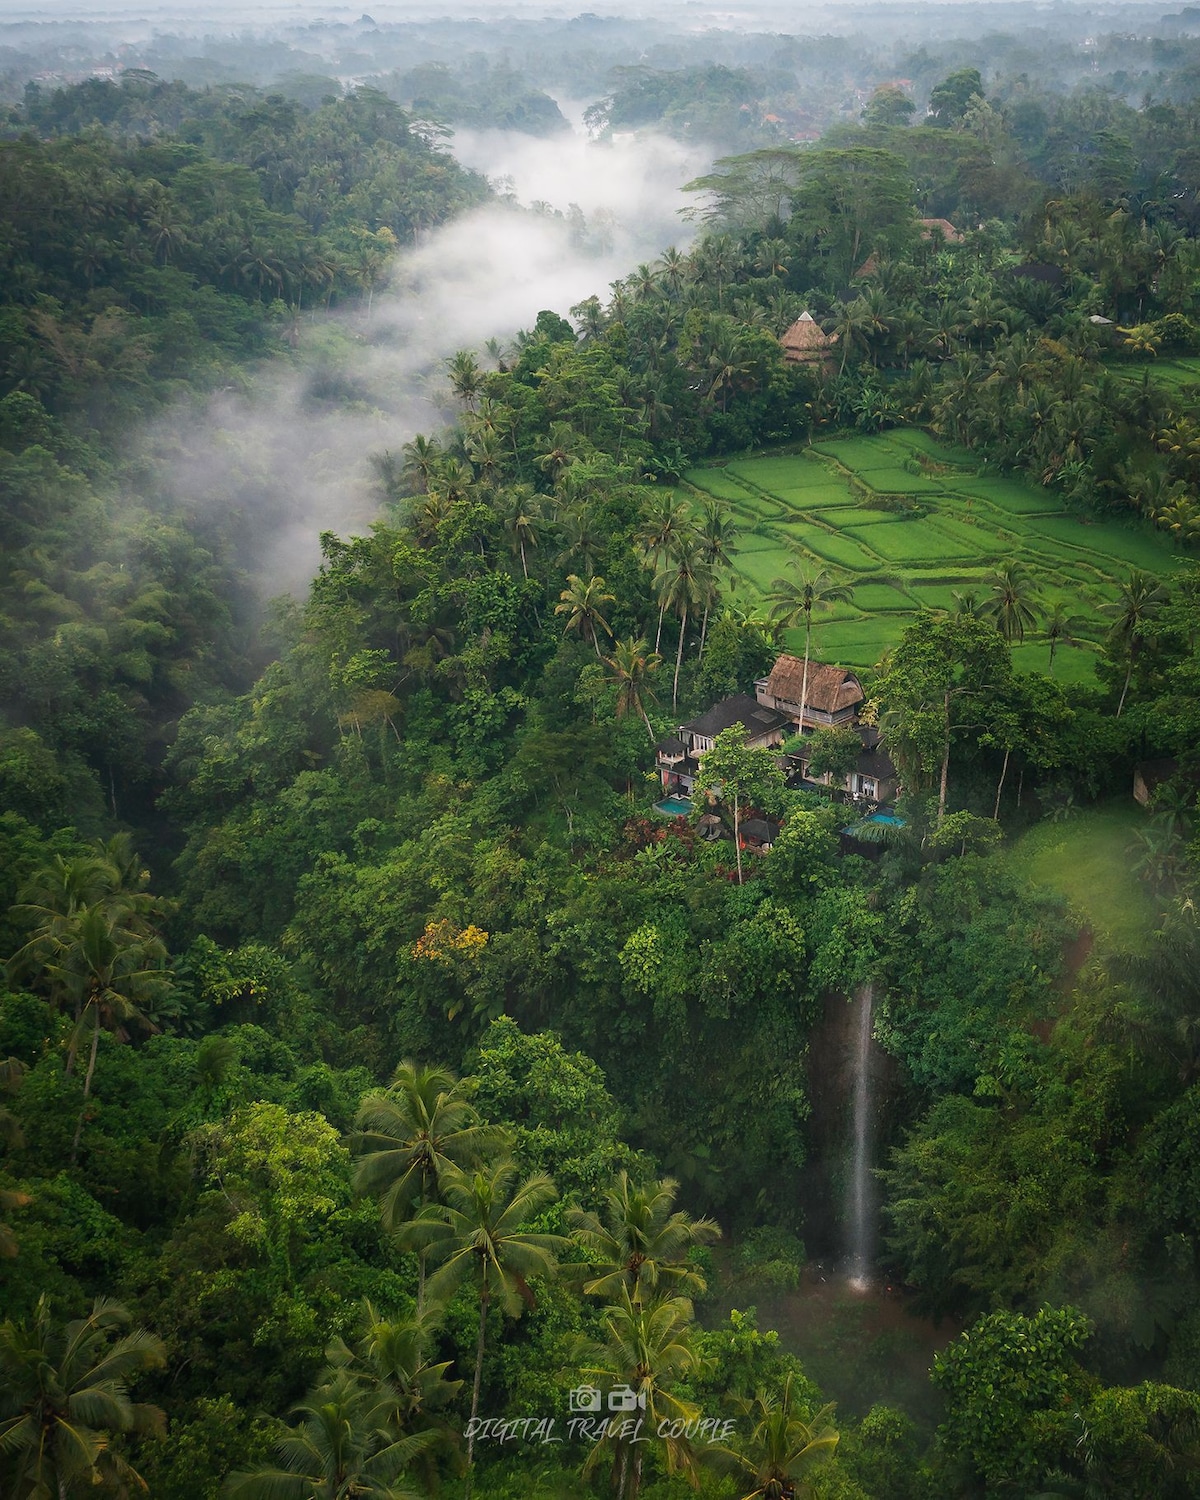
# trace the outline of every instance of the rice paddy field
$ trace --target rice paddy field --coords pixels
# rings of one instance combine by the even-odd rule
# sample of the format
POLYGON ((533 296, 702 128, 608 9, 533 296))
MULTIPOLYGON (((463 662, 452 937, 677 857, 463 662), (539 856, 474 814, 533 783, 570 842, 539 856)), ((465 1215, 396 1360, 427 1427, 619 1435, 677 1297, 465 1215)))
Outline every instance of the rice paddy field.
POLYGON ((1109 367, 1114 373, 1127 380, 1141 382, 1144 375, 1149 375, 1151 381, 1173 393, 1182 392, 1185 388, 1200 385, 1200 357, 1188 356, 1171 357, 1161 356, 1150 360, 1113 362, 1109 367))
MULTIPOLYGON (((1058 646, 1053 671, 1062 682, 1090 680, 1107 621, 1102 607, 1116 598, 1118 584, 1134 566, 1165 576, 1181 565, 1181 555, 1166 538, 1143 525, 1068 516, 1053 493, 1010 477, 979 476, 971 454, 939 443, 924 431, 901 429, 877 436, 830 439, 798 455, 745 458, 688 472, 683 487, 687 497, 716 496, 728 504, 740 529, 734 550, 735 594, 746 602, 765 597, 775 579, 818 567, 852 588, 851 600, 814 615, 813 650, 819 659, 869 669, 896 640, 919 608, 950 609, 956 591, 988 592, 990 575, 1006 559, 1023 561, 1037 581, 1044 608, 1062 599, 1077 619, 1078 644, 1058 646)), ((1036 631, 1013 649, 1020 670, 1047 670, 1050 647, 1036 631)), ((796 629, 786 638, 789 649, 803 649, 803 632, 796 629)))

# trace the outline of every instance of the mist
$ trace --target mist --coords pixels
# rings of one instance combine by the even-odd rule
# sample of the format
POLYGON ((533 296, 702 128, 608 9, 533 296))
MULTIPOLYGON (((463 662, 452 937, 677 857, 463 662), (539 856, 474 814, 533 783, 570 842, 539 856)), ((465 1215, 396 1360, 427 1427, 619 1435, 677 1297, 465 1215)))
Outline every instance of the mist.
POLYGON ((186 511, 238 516, 249 547, 242 561, 264 595, 303 591, 318 565, 320 532, 361 532, 379 511, 370 455, 399 449, 418 432, 436 432, 454 416, 443 366, 457 348, 481 351, 490 338, 505 344, 547 307, 566 317, 571 306, 594 294, 606 297, 610 282, 673 242, 683 246, 693 233, 677 214, 689 201, 681 186, 707 166, 713 153, 663 137, 641 136, 599 145, 578 134, 543 141, 511 132, 486 131, 457 135, 450 148, 467 164, 487 174, 506 197, 456 219, 397 256, 373 306, 300 320, 295 330, 297 365, 281 373, 278 362, 260 372, 247 390, 227 390, 175 409, 151 426, 141 442, 157 486, 186 511), (575 203, 589 222, 585 236, 566 216, 575 203))

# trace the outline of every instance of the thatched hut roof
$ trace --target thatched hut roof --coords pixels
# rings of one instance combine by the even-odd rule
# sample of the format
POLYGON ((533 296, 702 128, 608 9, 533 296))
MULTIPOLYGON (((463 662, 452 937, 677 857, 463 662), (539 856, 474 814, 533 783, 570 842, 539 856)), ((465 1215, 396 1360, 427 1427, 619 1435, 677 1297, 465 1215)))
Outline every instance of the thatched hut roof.
POLYGON ((922 228, 922 238, 928 240, 932 238, 935 231, 940 233, 946 244, 954 244, 962 242, 964 236, 954 225, 944 218, 922 218, 918 221, 922 228))
MULTIPOLYGON (((806 707, 830 713, 856 707, 865 697, 860 681, 852 671, 840 667, 809 661, 806 707)), ((802 659, 785 654, 778 658, 767 681, 767 692, 773 699, 799 704, 802 692, 804 664, 802 659)))
POLYGON ((817 363, 827 357, 831 348, 837 341, 837 335, 826 335, 806 310, 785 332, 780 340, 786 359, 793 363, 817 363))

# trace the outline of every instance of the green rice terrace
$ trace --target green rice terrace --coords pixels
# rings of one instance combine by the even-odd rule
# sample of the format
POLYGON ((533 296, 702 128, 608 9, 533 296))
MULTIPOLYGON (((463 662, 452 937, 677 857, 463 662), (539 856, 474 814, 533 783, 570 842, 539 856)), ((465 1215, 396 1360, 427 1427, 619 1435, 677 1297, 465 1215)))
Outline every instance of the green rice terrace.
POLYGON ((1152 359, 1133 362, 1114 362, 1109 367, 1113 373, 1126 380, 1140 383, 1144 376, 1148 376, 1153 383, 1172 393, 1178 393, 1191 386, 1200 385, 1200 357, 1190 356, 1171 356, 1163 354, 1152 359))
MULTIPOLYGON (((1043 613, 1062 600, 1075 620, 1075 644, 1059 644, 1053 670, 1061 681, 1089 680, 1108 623, 1102 607, 1116 598, 1116 584, 1134 567, 1165 575, 1180 565, 1181 553, 1166 539, 1145 526, 1069 515, 1053 493, 1012 477, 980 476, 970 453, 943 445, 923 431, 905 428, 879 436, 830 439, 796 455, 749 458, 688 472, 686 489, 718 497, 728 504, 741 531, 734 545, 735 594, 748 601, 765 597, 774 579, 788 575, 800 561, 852 585, 852 600, 814 615, 813 654, 852 667, 872 667, 919 608, 951 608, 956 590, 987 594, 994 569, 1011 558, 1023 562, 1038 581, 1043 613)), ((1021 670, 1047 670, 1049 644, 1035 632, 1014 648, 1014 661, 1021 670)), ((786 636, 789 649, 803 649, 803 632, 795 629, 786 636)))

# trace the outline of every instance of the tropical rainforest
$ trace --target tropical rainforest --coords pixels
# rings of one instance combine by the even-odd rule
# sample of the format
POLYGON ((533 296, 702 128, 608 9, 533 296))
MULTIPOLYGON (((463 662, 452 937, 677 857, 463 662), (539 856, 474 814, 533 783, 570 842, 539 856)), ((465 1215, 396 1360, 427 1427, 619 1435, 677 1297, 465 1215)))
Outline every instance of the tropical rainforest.
MULTIPOLYGON (((42 81, 10 46, 0 136, 0 1493, 22 1500, 147 1493, 156 1500, 436 1496, 888 1500, 980 1495, 1190 1497, 1200 1493, 1200 566, 1200 48, 1184 13, 1139 37, 1061 37, 1041 55, 1005 7, 1009 35, 874 56, 861 38, 790 38, 663 42, 635 68, 587 17, 573 53, 549 20, 538 53, 463 58, 417 27, 407 54, 384 37, 350 85, 281 44, 280 85, 262 76, 267 43, 172 70, 170 38, 120 77, 42 81), (459 349, 427 375, 438 418, 370 454, 375 520, 322 532, 318 572, 302 589, 268 601, 255 575, 277 520, 238 496, 195 504, 138 436, 160 418, 200 424, 205 402, 322 360, 313 331, 368 328, 404 256, 504 192, 455 158, 452 124, 563 135, 567 70, 600 138, 645 130, 712 142, 680 239, 570 306, 542 308, 504 342, 459 349), (1020 562, 980 565, 975 586, 912 614, 862 686, 903 788, 893 817, 870 826, 733 726, 704 755, 692 814, 663 816, 655 745, 810 642, 848 581, 800 555, 754 599, 734 586, 746 521, 685 475, 763 450, 802 464, 824 439, 910 429, 934 437, 911 463, 1008 477, 1081 532, 1103 521, 1170 548, 1172 568, 1124 567, 1083 681, 1054 671, 1079 622, 1020 562), (856 996, 874 995, 876 1240, 858 1300, 887 1311, 892 1338, 810 1362, 802 1334, 843 1272, 848 1086, 831 1060, 856 996), (928 1331, 927 1374, 904 1388, 888 1376, 909 1325, 928 1331), (828 340, 820 357, 788 362, 779 337, 806 311, 828 340), (778 825, 769 853, 736 836, 750 812, 778 825), (1044 671, 1012 654, 1027 638, 1048 646, 1044 671), (1092 864, 1096 829, 1117 826, 1110 857, 1092 864), (819 129, 787 116, 809 97, 819 129)), ((814 768, 840 777, 856 748, 836 729, 809 736, 814 768)), ((326 400, 352 420, 367 398, 318 371, 326 400)))

